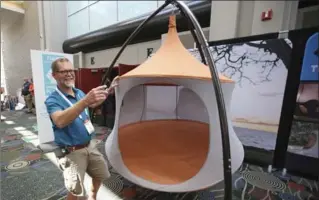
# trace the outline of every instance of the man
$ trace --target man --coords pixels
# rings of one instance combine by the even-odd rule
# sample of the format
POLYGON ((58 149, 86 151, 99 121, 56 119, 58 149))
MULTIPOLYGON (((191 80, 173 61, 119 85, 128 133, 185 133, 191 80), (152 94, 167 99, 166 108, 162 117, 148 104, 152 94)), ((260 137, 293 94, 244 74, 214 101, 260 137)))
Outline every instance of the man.
POLYGON ((74 88, 75 80, 74 68, 67 58, 59 58, 52 63, 52 74, 57 83, 57 89, 46 99, 45 103, 53 125, 55 139, 55 143, 65 152, 62 156, 57 156, 60 167, 63 171, 65 185, 69 192, 67 198, 69 200, 75 200, 79 196, 84 196, 84 190, 83 184, 85 171, 92 177, 92 188, 89 195, 89 200, 96 200, 97 193, 102 181, 110 176, 106 162, 102 154, 97 150, 96 145, 91 139, 92 134, 94 134, 94 128, 90 120, 88 112, 88 107, 94 107, 98 106, 105 101, 109 94, 114 91, 117 79, 112 83, 110 89, 105 86, 100 86, 93 89, 86 95, 79 89, 74 88))
MULTIPOLYGON (((4 110, 4 99, 2 98, 4 98, 2 94, 4 93, 4 87, 0 87, 0 111, 1 112, 2 111, 4 110)), ((4 121, 3 117, 2 116, 0 112, 0 114, 0 120, 1 122, 4 121)))
POLYGON ((29 81, 27 78, 24 78, 24 83, 22 87, 21 94, 24 98, 27 108, 27 113, 31 113, 32 111, 32 97, 29 91, 30 82, 29 81))
POLYGON ((30 83, 29 87, 29 91, 31 95, 32 109, 32 113, 35 114, 36 113, 35 110, 35 100, 34 85, 32 77, 30 83))

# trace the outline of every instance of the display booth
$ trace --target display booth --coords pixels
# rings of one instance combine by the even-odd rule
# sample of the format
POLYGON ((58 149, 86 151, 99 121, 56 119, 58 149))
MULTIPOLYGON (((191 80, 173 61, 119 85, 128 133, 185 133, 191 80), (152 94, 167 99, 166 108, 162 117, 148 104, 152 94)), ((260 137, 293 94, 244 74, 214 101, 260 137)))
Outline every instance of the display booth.
MULTIPOLYGON (((195 71, 182 80, 178 75, 176 66, 184 66, 180 69, 184 76, 187 71, 183 59, 179 56, 174 56, 174 42, 165 42, 161 48, 143 64, 120 78, 120 88, 116 91, 117 103, 114 129, 106 144, 106 151, 112 166, 122 175, 129 180, 144 187, 162 191, 190 191, 204 188, 217 182, 218 178, 200 179, 205 173, 204 167, 210 161, 208 156, 214 143, 211 131, 209 143, 202 142, 202 150, 198 157, 197 166, 204 162, 201 169, 192 163, 193 173, 182 173, 186 167, 181 167, 177 164, 180 159, 174 159, 174 155, 184 159, 184 164, 196 161, 182 152, 178 152, 178 147, 191 146, 185 142, 193 137, 186 130, 180 131, 179 126, 195 130, 200 134, 203 129, 190 124, 176 124, 185 120, 198 120, 205 123, 205 116, 212 123, 205 100, 197 90, 201 90, 195 80, 197 75, 195 71), (162 147, 170 145, 174 146, 173 153, 162 147), (177 162, 163 162, 168 159, 173 159, 177 162), (193 110, 188 117, 180 117, 193 110), (174 66, 167 64, 176 59, 174 66), (209 150, 204 151, 205 144, 209 146, 209 150), (183 131, 184 135, 173 134, 183 131), (161 59, 154 61, 158 54, 161 59), (170 43, 173 47, 165 49, 170 43), (155 144, 149 141, 157 141, 155 144)), ((213 56, 218 72, 232 79, 232 100, 226 103, 228 115, 232 125, 230 137, 234 132, 244 145, 246 161, 264 166, 272 166, 280 170, 286 169, 291 172, 300 173, 307 177, 318 177, 318 156, 301 155, 291 152, 289 145, 289 138, 291 134, 293 114, 299 82, 296 78, 300 76, 302 64, 295 59, 302 60, 307 39, 317 31, 313 28, 279 33, 273 33, 214 42, 210 42, 210 52, 213 56)), ((311 147, 312 152, 318 152, 318 140, 314 128, 306 144, 306 148, 311 147)), ((199 61, 203 61, 199 49, 192 49, 188 51, 199 61)), ((221 78, 223 91, 226 99, 225 81, 221 78)), ((231 144, 232 157, 234 161, 233 152, 234 144, 231 144)), ((305 104, 299 97, 298 103, 305 104)), ((215 102, 210 97, 210 105, 215 102)), ((310 86, 302 91, 306 93, 310 86)), ((207 87, 206 96, 210 93, 207 87)), ((236 163, 232 170, 236 169, 236 163)))

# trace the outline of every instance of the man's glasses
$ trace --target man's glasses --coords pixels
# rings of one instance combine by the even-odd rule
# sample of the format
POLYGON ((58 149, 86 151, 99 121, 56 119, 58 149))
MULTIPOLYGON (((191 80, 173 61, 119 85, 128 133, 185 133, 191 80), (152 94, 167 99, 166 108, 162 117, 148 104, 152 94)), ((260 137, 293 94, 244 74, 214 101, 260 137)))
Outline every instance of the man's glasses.
POLYGON ((75 73, 75 70, 60 70, 62 71, 57 71, 57 73, 59 73, 63 75, 67 75, 68 73, 73 74, 75 73))

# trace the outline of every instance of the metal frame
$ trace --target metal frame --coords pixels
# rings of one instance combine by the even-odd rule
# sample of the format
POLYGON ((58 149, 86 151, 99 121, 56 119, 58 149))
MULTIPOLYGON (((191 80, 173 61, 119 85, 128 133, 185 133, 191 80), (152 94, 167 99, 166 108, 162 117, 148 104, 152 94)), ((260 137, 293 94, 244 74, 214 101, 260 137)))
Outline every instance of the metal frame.
POLYGON ((192 34, 200 52, 203 63, 208 63, 208 64, 212 78, 213 85, 217 102, 221 131, 222 146, 223 156, 224 180, 224 200, 232 200, 232 182, 231 161, 231 157, 229 137, 228 122, 225 106, 223 94, 217 70, 212 56, 209 51, 209 46, 201 28, 197 20, 191 11, 185 3, 174 0, 166 0, 164 4, 161 6, 152 14, 140 24, 124 43, 112 62, 102 80, 102 84, 105 84, 109 86, 111 82, 109 78, 112 70, 116 62, 126 47, 132 40, 142 29, 148 21, 149 21, 153 18, 166 7, 171 4, 179 9, 181 13, 188 21, 192 34))
POLYGON ((291 134, 291 129, 294 119, 293 115, 294 115, 296 105, 297 97, 299 86, 302 81, 300 77, 302 69, 303 57, 305 52, 306 44, 309 38, 318 31, 318 27, 307 28, 288 31, 288 38, 293 44, 290 62, 283 101, 285 102, 282 106, 281 111, 281 115, 279 123, 277 139, 276 140, 276 144, 274 152, 273 163, 274 168, 281 169, 287 169, 290 173, 299 175, 306 177, 310 179, 318 179, 318 174, 319 159, 317 158, 307 156, 294 153, 288 151, 289 141, 291 134))

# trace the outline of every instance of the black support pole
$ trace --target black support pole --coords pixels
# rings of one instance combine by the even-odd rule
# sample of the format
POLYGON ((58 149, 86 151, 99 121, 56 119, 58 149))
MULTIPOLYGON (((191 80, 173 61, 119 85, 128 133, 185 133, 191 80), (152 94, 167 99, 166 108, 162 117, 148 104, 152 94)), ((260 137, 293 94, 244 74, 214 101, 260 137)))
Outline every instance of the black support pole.
POLYGON ((195 29, 197 38, 198 38, 200 44, 202 45, 197 48, 202 48, 204 55, 205 56, 211 73, 213 85, 215 93, 217 103, 220 122, 221 133, 222 145, 223 156, 224 178, 224 184, 225 188, 224 197, 225 200, 232 200, 232 181, 231 162, 231 158, 229 138, 228 122, 225 105, 221 85, 216 67, 212 56, 209 51, 209 46, 206 40, 203 32, 198 22, 195 17, 191 11, 186 5, 185 3, 179 1, 175 1, 176 6, 184 13, 187 19, 191 21, 195 29))
POLYGON ((197 20, 191 11, 186 5, 185 3, 174 0, 166 0, 164 4, 160 7, 151 15, 144 21, 140 24, 124 43, 112 62, 107 72, 103 78, 102 84, 110 84, 109 76, 110 77, 112 68, 126 47, 131 41, 140 31, 145 25, 149 21, 154 17, 169 4, 175 5, 181 12, 183 16, 187 18, 193 36, 195 41, 198 45, 198 48, 202 58, 203 62, 207 61, 210 71, 212 77, 212 81, 215 93, 217 104, 220 122, 222 145, 223 157, 224 179, 225 190, 224 200, 232 200, 232 181, 231 162, 231 158, 229 138, 228 122, 224 100, 221 85, 216 67, 212 56, 209 51, 209 46, 205 38, 205 36, 197 20))
POLYGON ((183 11, 182 14, 187 20, 189 25, 188 24, 191 33, 195 41, 196 45, 197 46, 201 57, 202 63, 206 65, 207 63, 203 52, 201 47, 200 47, 201 45, 198 39, 194 30, 195 28, 192 23, 187 17, 183 11))

